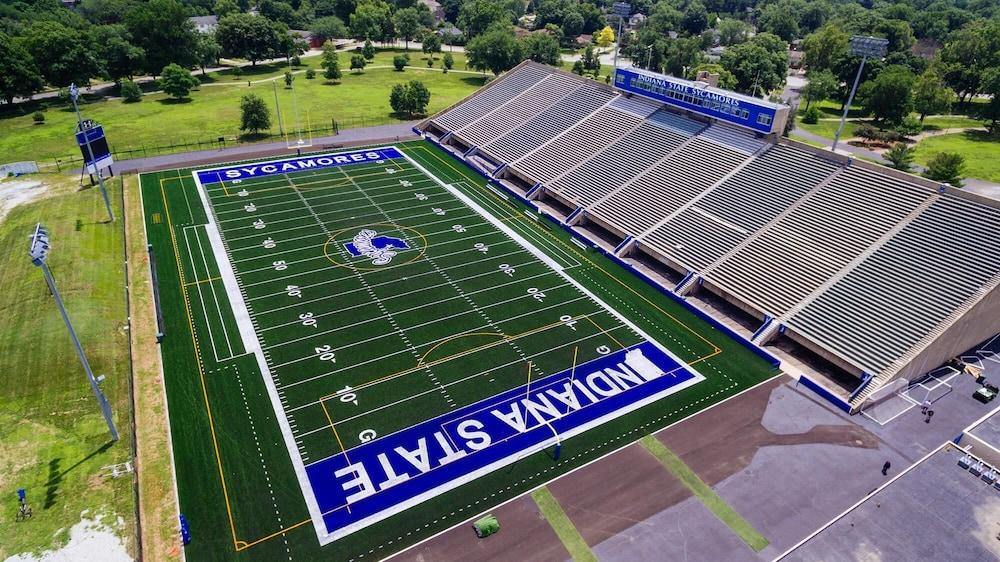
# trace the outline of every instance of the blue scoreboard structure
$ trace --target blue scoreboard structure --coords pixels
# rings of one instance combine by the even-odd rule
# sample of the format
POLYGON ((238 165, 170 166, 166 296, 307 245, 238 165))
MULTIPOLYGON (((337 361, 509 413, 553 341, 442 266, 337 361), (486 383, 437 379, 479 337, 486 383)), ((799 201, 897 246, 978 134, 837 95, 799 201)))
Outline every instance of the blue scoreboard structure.
POLYGON ((658 102, 728 123, 744 127, 763 134, 781 133, 787 120, 790 108, 784 105, 710 86, 636 68, 617 68, 613 85, 620 90, 652 99, 658 102))
POLYGON ((95 174, 98 170, 110 167, 113 162, 110 149, 106 139, 103 127, 89 120, 83 122, 84 128, 77 127, 76 140, 80 148, 85 164, 84 169, 90 174, 95 174))

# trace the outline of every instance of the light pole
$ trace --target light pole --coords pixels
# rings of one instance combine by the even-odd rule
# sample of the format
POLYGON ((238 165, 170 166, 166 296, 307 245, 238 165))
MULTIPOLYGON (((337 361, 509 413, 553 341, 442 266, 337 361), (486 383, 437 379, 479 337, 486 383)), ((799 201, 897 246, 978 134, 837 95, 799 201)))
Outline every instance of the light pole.
POLYGON ((835 151, 846 122, 846 119, 855 95, 867 58, 872 57, 877 58, 881 58, 885 55, 887 48, 888 40, 874 37, 860 36, 851 36, 850 43, 851 54, 862 57, 861 62, 843 112, 842 118, 837 130, 834 141, 831 147, 831 151, 835 151))
POLYGON ((29 252, 33 264, 41 268, 46 282, 67 328, 77 354, 83 366, 92 390, 103 414, 113 441, 119 440, 119 434, 113 422, 111 408, 98 383, 103 382, 104 377, 95 378, 69 318, 50 271, 45 261, 50 250, 47 230, 39 223, 30 237, 31 242, 29 252))
MULTIPOLYGON (((78 105, 79 90, 73 82, 69 87, 69 93, 78 121, 78 129, 83 135, 85 144, 90 161, 94 163, 100 189, 109 217, 109 222, 114 222, 114 217, 108 194, 104 183, 102 174, 100 169, 97 169, 94 154, 91 145, 90 139, 86 131, 78 105)), ((84 168, 87 168, 85 162, 84 168)))
POLYGON ((616 38, 615 55, 614 53, 613 65, 614 69, 617 69, 617 62, 621 44, 621 37, 622 23, 625 17, 629 16, 631 8, 630 4, 626 2, 615 2, 613 5, 613 11, 618 17, 618 30, 616 38))
POLYGON ((646 69, 650 69, 651 61, 651 55, 654 45, 655 44, 652 44, 647 47, 647 64, 646 69))

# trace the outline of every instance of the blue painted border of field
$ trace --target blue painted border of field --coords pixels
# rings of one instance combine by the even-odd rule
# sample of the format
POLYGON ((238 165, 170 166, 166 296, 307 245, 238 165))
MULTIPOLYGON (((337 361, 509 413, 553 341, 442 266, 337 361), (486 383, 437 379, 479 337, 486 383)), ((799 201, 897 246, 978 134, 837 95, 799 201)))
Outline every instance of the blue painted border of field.
POLYGON ((393 147, 332 153, 316 154, 259 163, 250 163, 200 170, 196 171, 199 182, 203 185, 223 182, 264 177, 302 171, 324 169, 383 160, 403 158, 402 152, 393 147))
POLYGON ((481 401, 363 444, 307 466, 306 471, 328 533, 335 535, 345 534, 509 464, 554 442, 557 437, 571 436, 624 414, 673 392, 678 385, 703 380, 652 343, 647 341, 558 373, 547 376, 481 401), (633 365, 632 360, 626 361, 627 354, 637 350, 662 373, 653 378, 640 377, 633 387, 607 373, 606 369, 627 372, 620 364, 633 365), (576 398, 579 407, 554 414, 550 408, 533 409, 528 401, 561 407, 567 403, 550 401, 559 390, 576 398), (515 431, 513 422, 501 422, 500 411, 520 414, 524 427, 515 431), (602 379, 613 382, 602 392, 596 382, 602 379), (485 445, 481 435, 490 436, 485 445))
MULTIPOLYGON (((753 343, 746 338, 686 301, 686 299, 660 284, 632 265, 624 261, 593 242, 570 226, 542 211, 543 215, 556 223, 574 237, 597 250, 622 267, 636 275, 640 279, 664 295, 678 303, 689 311, 707 322, 713 327, 741 344, 776 368, 780 366, 780 360, 776 357, 753 343)), ((520 194, 510 189, 478 168, 471 165, 462 158, 444 147, 433 139, 425 136, 425 140, 436 146, 459 162, 465 165, 486 179, 489 183, 500 187, 530 207, 540 211, 538 206, 520 194)))

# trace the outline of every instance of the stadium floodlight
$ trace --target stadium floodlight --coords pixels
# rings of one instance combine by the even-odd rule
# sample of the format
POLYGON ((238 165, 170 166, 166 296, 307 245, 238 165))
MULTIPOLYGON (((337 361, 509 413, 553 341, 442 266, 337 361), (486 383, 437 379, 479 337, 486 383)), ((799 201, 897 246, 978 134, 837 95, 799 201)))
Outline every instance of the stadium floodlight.
MULTIPOLYGON (((100 189, 106 208, 110 222, 114 222, 114 217, 108 194, 103 179, 101 170, 97 168, 93 151, 90 140, 85 128, 83 119, 78 106, 79 90, 74 83, 71 83, 68 90, 78 121, 78 130, 83 133, 84 140, 88 155, 91 162, 95 162, 94 166, 97 176, 100 189)), ((88 167, 85 161, 84 168, 88 167)))
POLYGON ((850 40, 850 50, 852 55, 861 56, 862 59, 847 101, 844 107, 844 111, 832 145, 831 150, 835 152, 836 148, 845 125, 847 116, 854 98, 867 58, 882 58, 886 53, 888 44, 888 40, 880 38, 865 36, 852 36, 850 40))
POLYGON ((613 5, 613 11, 618 17, 618 31, 616 36, 616 40, 614 57, 613 68, 617 70, 617 62, 621 44, 622 21, 631 14, 631 5, 626 2, 615 2, 613 5))
POLYGON ((41 268, 50 292, 64 321, 78 356, 82 364, 93 392, 101 408, 113 441, 117 441, 120 437, 113 421, 110 406, 99 386, 104 377, 95 378, 57 289, 52 275, 46 263, 47 257, 51 249, 47 230, 39 223, 30 237, 31 242, 28 253, 34 265, 41 268))

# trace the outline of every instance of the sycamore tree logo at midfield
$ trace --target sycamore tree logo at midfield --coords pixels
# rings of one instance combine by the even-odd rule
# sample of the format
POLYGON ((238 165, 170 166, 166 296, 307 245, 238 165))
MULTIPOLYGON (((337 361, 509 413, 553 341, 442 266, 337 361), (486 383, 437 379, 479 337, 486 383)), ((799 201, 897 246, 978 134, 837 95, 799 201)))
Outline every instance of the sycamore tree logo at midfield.
POLYGON ((400 238, 382 235, 371 229, 363 229, 354 236, 352 241, 344 245, 349 254, 355 257, 365 256, 371 258, 373 265, 380 266, 388 264, 397 255, 398 251, 410 249, 409 243, 400 238))

